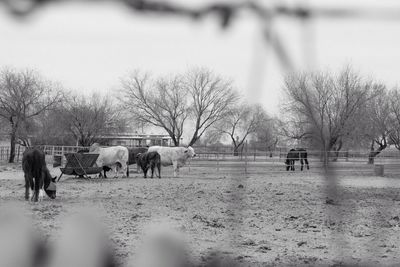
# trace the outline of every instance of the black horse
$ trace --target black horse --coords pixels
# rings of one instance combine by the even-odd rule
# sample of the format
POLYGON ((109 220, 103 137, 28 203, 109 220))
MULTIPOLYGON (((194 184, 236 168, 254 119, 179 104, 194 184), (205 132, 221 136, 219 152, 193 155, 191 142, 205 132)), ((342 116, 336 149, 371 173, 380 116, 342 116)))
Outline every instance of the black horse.
POLYGON ((291 170, 294 171, 295 169, 295 161, 296 161, 300 160, 301 166, 301 171, 303 171, 304 161, 308 170, 309 169, 309 165, 307 157, 307 153, 306 149, 302 148, 297 148, 295 149, 290 149, 290 150, 287 155, 285 163, 286 163, 286 169, 287 171, 291 170))

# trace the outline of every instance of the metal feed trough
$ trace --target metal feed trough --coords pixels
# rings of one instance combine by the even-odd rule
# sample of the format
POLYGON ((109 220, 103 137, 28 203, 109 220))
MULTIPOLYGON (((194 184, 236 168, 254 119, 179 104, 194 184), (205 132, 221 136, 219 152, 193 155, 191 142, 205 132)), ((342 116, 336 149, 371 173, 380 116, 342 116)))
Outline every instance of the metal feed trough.
POLYGON ((97 174, 102 171, 102 167, 94 167, 96 161, 100 154, 82 153, 66 153, 65 155, 67 162, 64 168, 60 168, 61 174, 58 180, 58 182, 63 174, 69 175, 73 175, 82 177, 87 178, 91 178, 87 175, 92 174, 97 174))

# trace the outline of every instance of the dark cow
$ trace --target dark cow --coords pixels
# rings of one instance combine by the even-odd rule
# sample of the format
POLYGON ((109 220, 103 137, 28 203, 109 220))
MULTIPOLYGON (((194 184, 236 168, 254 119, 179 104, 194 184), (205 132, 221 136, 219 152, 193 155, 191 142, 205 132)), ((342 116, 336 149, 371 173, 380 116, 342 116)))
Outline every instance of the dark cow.
POLYGON ((23 155, 22 163, 22 167, 24 172, 25 180, 25 199, 29 201, 30 190, 35 191, 31 199, 31 200, 35 202, 42 200, 44 194, 43 189, 46 193, 51 199, 56 199, 56 177, 51 177, 50 173, 46 165, 45 156, 44 152, 36 148, 32 148, 25 151, 23 155))
POLYGON ((300 160, 301 166, 301 171, 303 171, 304 161, 308 170, 309 168, 309 164, 308 162, 306 149, 302 148, 297 148, 295 149, 290 149, 290 150, 287 155, 285 163, 286 163, 286 169, 287 171, 291 170, 294 171, 295 169, 295 161, 296 161, 300 160))
POLYGON ((128 165, 136 164, 137 163, 136 160, 138 154, 140 153, 144 153, 148 151, 148 147, 136 147, 134 148, 128 148, 129 156, 128 161, 128 165))
MULTIPOLYGON (((136 147, 132 148, 128 148, 129 156, 128 161, 128 165, 136 164, 137 162, 137 155, 141 153, 144 153, 148 151, 148 147, 136 147)), ((140 168, 138 164, 137 165, 137 173, 139 173, 140 168)))
POLYGON ((161 178, 161 171, 160 173, 161 167, 161 158, 159 153, 157 152, 146 152, 144 153, 139 153, 137 156, 137 165, 140 166, 144 174, 144 178, 147 178, 147 172, 150 167, 151 169, 151 178, 153 178, 154 174, 154 168, 157 167, 158 171, 158 177, 161 178))

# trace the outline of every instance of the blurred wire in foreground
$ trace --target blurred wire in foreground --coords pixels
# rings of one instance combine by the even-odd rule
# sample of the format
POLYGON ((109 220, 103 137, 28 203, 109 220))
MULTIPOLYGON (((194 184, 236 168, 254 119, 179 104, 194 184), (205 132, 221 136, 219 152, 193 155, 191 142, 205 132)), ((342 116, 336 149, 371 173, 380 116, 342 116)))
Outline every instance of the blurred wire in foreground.
MULTIPOLYGON (((186 17, 195 20, 199 20, 211 16, 219 18, 221 27, 225 29, 232 25, 233 21, 238 18, 238 14, 245 11, 261 20, 263 25, 270 24, 272 18, 284 16, 302 20, 303 22, 313 18, 348 19, 366 19, 389 20, 400 20, 400 10, 385 8, 325 8, 306 6, 291 7, 283 5, 265 6, 256 1, 247 1, 240 3, 215 2, 196 8, 176 3, 164 1, 138 0, 119 0, 119 2, 125 4, 132 10, 143 13, 153 13, 161 15, 166 15, 186 17)), ((67 2, 67 0, 0 0, 9 12, 17 18, 23 18, 30 14, 45 4, 59 2, 67 2)), ((291 69, 293 65, 281 40, 276 34, 272 39, 269 29, 265 33, 265 41, 271 44, 271 45, 284 68, 291 69)), ((103 2, 107 0, 79 0, 90 2, 103 2)))

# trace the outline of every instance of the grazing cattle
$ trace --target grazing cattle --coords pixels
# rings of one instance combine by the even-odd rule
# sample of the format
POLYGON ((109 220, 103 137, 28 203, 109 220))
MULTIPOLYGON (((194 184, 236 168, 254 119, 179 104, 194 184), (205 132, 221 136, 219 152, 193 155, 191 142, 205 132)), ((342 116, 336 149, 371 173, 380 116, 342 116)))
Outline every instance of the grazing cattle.
POLYGON ((150 167, 151 170, 151 178, 153 178, 154 174, 154 168, 157 167, 158 171, 158 177, 161 178, 161 171, 160 173, 161 167, 161 158, 159 153, 154 151, 153 152, 149 152, 141 153, 137 154, 137 161, 136 159, 137 164, 142 170, 144 174, 144 178, 147 178, 147 172, 150 167))
POLYGON ((90 147, 89 152, 94 153, 100 154, 95 164, 99 167, 103 167, 106 166, 110 168, 114 171, 116 178, 120 170, 122 170, 124 175, 126 174, 127 177, 129 177, 129 172, 127 166, 129 154, 127 148, 122 146, 105 147, 101 147, 96 143, 90 147))
POLYGON ((186 161, 191 158, 195 157, 195 153, 193 148, 189 146, 190 147, 169 147, 155 146, 151 146, 148 150, 148 152, 157 152, 160 154, 161 160, 161 165, 164 166, 168 166, 173 165, 174 171, 174 177, 176 177, 179 172, 179 168, 185 165, 186 161))
POLYGON ((46 193, 51 199, 56 199, 56 177, 51 177, 50 173, 46 165, 45 156, 44 152, 36 148, 32 148, 27 150, 23 153, 22 166, 24 172, 25 182, 25 200, 29 200, 30 194, 30 190, 35 191, 31 199, 31 200, 35 202, 42 200, 44 195, 43 188, 46 193))
POLYGON ((295 169, 295 161, 296 161, 300 160, 301 166, 301 171, 303 171, 304 161, 306 164, 307 169, 309 169, 309 164, 308 162, 306 149, 302 148, 297 148, 295 149, 290 149, 290 150, 287 155, 285 163, 286 163, 286 169, 287 171, 291 170, 294 171, 295 169))
MULTIPOLYGON (((139 153, 143 153, 147 152, 148 148, 146 147, 137 147, 133 148, 128 148, 128 154, 129 152, 128 161, 128 165, 129 165, 136 164, 136 158, 139 153)), ((105 178, 107 178, 106 172, 110 171, 112 168, 108 166, 103 166, 104 179, 105 178)), ((88 153, 89 151, 89 149, 82 149, 78 151, 76 152, 78 153, 88 153)), ((121 164, 120 166, 119 164, 115 167, 120 168, 121 168, 121 164)), ((127 171, 129 174, 129 166, 128 167, 128 171, 127 171)), ((138 169, 139 171, 139 167, 138 165, 138 169)))

